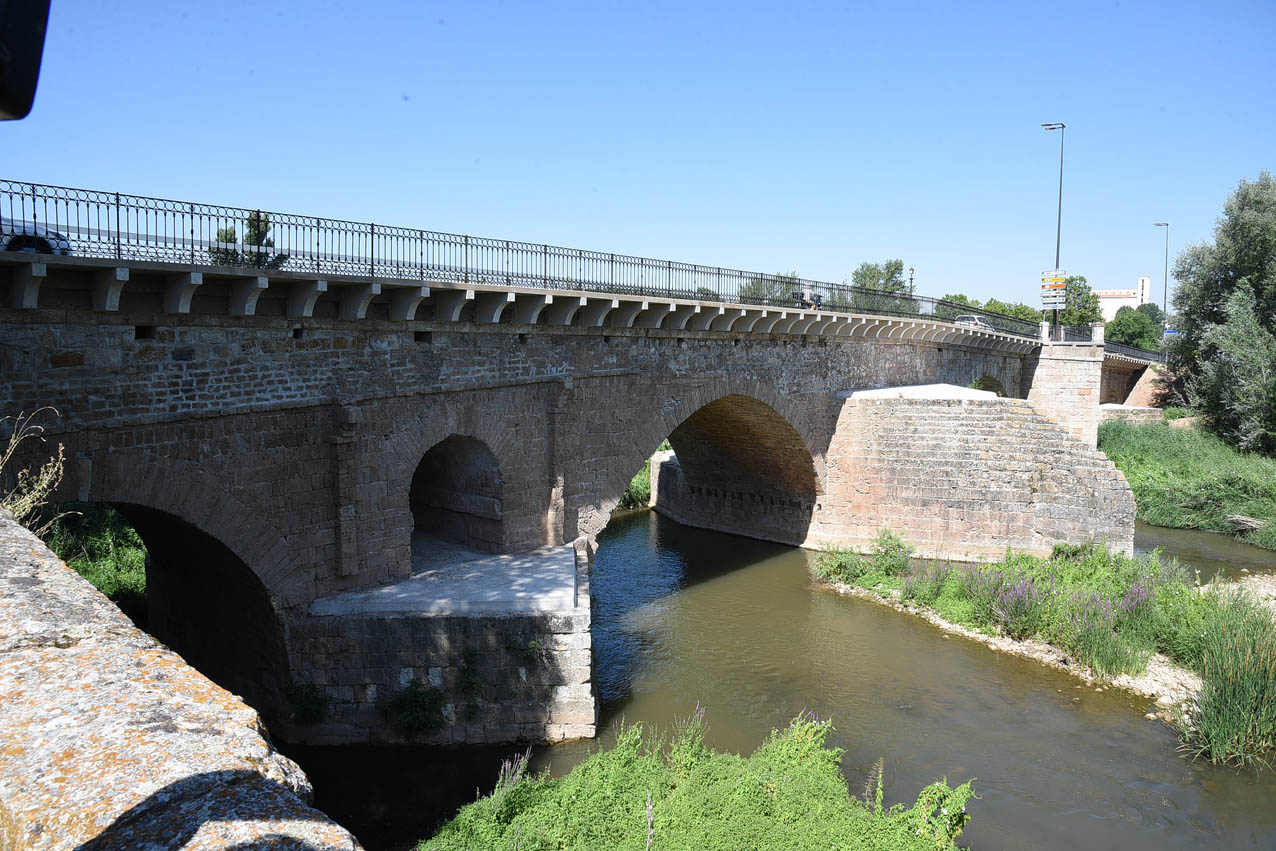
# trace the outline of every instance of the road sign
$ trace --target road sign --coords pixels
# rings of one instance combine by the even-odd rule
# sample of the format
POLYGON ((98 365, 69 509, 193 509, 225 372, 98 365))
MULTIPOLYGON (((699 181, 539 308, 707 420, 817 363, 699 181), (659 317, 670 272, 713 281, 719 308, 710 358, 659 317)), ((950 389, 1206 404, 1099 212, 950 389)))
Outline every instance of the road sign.
POLYGON ((1066 273, 1063 269, 1046 270, 1041 273, 1041 301, 1043 309, 1060 309, 1066 307, 1066 273))

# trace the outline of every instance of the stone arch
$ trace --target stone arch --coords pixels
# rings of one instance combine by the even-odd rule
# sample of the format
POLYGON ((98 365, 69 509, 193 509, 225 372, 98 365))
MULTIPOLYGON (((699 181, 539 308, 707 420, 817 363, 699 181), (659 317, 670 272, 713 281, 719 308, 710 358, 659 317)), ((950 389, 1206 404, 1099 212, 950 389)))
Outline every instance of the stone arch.
POLYGON ((973 389, 995 392, 1000 397, 1006 397, 1008 394, 1005 386, 1000 380, 991 375, 986 374, 972 382, 973 389))
POLYGON ((523 399, 490 398, 480 392, 464 399, 465 394, 413 403, 385 436, 389 471, 383 500, 386 532, 395 542, 395 562, 400 576, 411 572, 411 538, 415 520, 410 507, 413 476, 428 450, 450 437, 457 436, 476 440, 490 452, 501 472, 501 511, 503 516, 501 552, 514 552, 537 548, 550 542, 540 499, 549 488, 545 484, 549 462, 543 451, 531 450, 525 441, 519 441, 519 418, 509 423, 505 411, 525 409, 533 434, 539 424, 535 420, 546 407, 543 386, 522 388, 523 399))
POLYGON ((409 504, 413 513, 414 525, 412 540, 414 556, 432 538, 487 552, 500 552, 504 544, 503 484, 500 464, 494 453, 483 441, 462 434, 452 434, 437 443, 424 453, 413 474, 409 491, 409 504))
POLYGON ((311 601, 315 577, 298 575, 292 548, 265 518, 263 511, 244 504, 217 477, 195 462, 167 459, 157 463, 153 457, 115 452, 95 453, 87 466, 68 464, 62 493, 82 495, 83 501, 136 506, 165 513, 181 521, 225 547, 252 572, 264 590, 277 617, 282 615, 285 609, 311 601), (88 470, 89 481, 76 481, 76 475, 88 470))
POLYGON ((239 696, 271 722, 282 717, 283 699, 291 679, 284 627, 265 586, 247 564, 220 540, 169 512, 147 506, 117 501, 110 503, 134 527, 146 547, 147 611, 145 629, 210 679, 239 696))
MULTIPOLYGON (((634 472, 662 440, 668 438, 684 474, 685 484, 715 499, 740 501, 745 513, 772 512, 782 503, 804 519, 793 521, 799 527, 781 538, 769 533, 754 535, 774 540, 803 541, 822 492, 823 454, 811 450, 812 438, 820 432, 814 409, 798 406, 763 382, 742 382, 733 386, 725 382, 683 396, 676 407, 668 406, 637 427, 637 439, 626 441, 609 463, 594 502, 577 513, 576 534, 592 535, 602 530, 634 472)), ((727 530, 748 534, 743 524, 727 530)))
POLYGON ((282 717, 283 694, 291 679, 285 625, 285 607, 309 601, 313 580, 296 577, 292 550, 257 510, 251 509, 228 491, 224 483, 197 463, 134 453, 99 452, 68 466, 60 497, 114 507, 137 531, 147 549, 147 630, 220 686, 240 695, 269 721, 282 717))

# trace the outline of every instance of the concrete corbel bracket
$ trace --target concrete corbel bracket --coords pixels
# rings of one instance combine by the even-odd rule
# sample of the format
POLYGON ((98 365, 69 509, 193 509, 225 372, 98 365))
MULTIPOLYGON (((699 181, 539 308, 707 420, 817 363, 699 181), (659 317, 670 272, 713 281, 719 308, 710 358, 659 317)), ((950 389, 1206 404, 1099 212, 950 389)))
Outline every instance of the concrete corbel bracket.
POLYGON ((311 280, 293 284, 289 292, 287 307, 287 315, 291 318, 312 318, 315 306, 320 295, 327 291, 327 280, 311 280))
POLYGON ((710 327, 711 323, 725 312, 725 307, 721 305, 710 305, 706 306, 702 306, 700 311, 689 318, 686 329, 699 331, 706 330, 710 327))
POLYGON ((732 325, 746 315, 747 310, 743 308, 727 308, 723 312, 712 320, 709 326, 709 330, 722 331, 726 331, 731 329, 732 325))
POLYGON ((486 291, 475 294, 475 322, 485 324, 493 324, 498 322, 507 305, 515 301, 516 293, 507 291, 486 291))
POLYGON ((546 308, 543 313, 547 324, 564 326, 571 325, 573 317, 589 302, 585 296, 560 296, 554 297, 552 302, 546 308))
POLYGON ((432 297, 435 305, 434 316, 435 321, 444 322, 455 322, 459 320, 460 313, 467 302, 475 299, 476 292, 472 289, 454 290, 434 290, 432 297))
POLYGON ((418 285, 395 287, 391 301, 391 319, 399 321, 410 321, 415 319, 420 304, 430 296, 430 287, 418 285))
POLYGON ((521 324, 535 324, 541 312, 554 301, 554 296, 549 294, 527 293, 523 293, 515 295, 514 308, 514 322, 521 324))
POLYGON ((672 302, 650 302, 649 308, 636 317, 632 327, 649 328, 660 328, 663 321, 676 308, 672 302))
POLYGON ((588 298, 588 303, 580 312, 581 319, 580 324, 587 327, 602 327, 611 312, 618 309, 620 304, 619 299, 611 298, 588 298))
POLYGON ((97 311, 118 311, 121 293, 125 283, 129 281, 131 271, 126 267, 113 267, 115 268, 101 270, 94 274, 93 283, 93 309, 97 311))
POLYGON ((632 328, 634 320, 640 312, 647 310, 650 306, 649 302, 645 301, 623 301, 608 317, 608 325, 615 328, 632 328))
POLYGON ((686 328, 689 321, 693 316, 701 312, 701 305, 697 304, 684 304, 676 307, 669 316, 667 320, 667 328, 671 330, 682 330, 686 328))
POLYGON ((165 281, 163 301, 165 312, 172 314, 186 314, 190 312, 191 303, 194 293, 203 282, 203 275, 199 272, 185 272, 168 276, 165 281))
POLYGON ((256 305, 261 294, 267 289, 269 284, 267 276, 250 276, 234 280, 230 287, 230 297, 229 301, 230 315, 235 316, 255 316, 256 305))
POLYGON ((38 305, 38 296, 40 287, 47 273, 46 265, 42 263, 30 263, 16 268, 12 273, 11 284, 11 304, 14 309, 35 309, 38 305))
POLYGON ((343 320, 353 320, 364 319, 372 300, 381 293, 381 283, 365 283, 342 288, 342 294, 339 317, 343 320))

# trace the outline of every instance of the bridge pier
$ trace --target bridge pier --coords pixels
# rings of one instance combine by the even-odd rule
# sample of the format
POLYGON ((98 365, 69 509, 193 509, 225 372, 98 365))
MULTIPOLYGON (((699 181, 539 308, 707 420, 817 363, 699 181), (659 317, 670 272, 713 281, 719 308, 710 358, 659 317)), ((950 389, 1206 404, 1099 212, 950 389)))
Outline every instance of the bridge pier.
POLYGON ((458 550, 404 580, 366 590, 342 593, 318 599, 289 626, 291 667, 321 685, 326 717, 318 723, 285 722, 277 727, 284 740, 314 744, 384 743, 467 744, 575 739, 595 736, 597 713, 593 684, 589 576, 592 554, 584 540, 575 546, 553 547, 516 555, 488 555, 458 550))

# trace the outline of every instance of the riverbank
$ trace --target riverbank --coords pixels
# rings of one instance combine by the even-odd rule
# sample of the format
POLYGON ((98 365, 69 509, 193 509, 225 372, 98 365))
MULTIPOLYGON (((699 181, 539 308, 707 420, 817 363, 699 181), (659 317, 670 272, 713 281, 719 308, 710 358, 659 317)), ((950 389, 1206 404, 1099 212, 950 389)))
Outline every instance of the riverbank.
POLYGON ((953 789, 941 780, 924 788, 913 806, 883 806, 883 761, 879 761, 865 782, 862 800, 853 795, 840 769, 842 750, 826 744, 833 725, 804 712, 783 731, 776 731, 748 757, 719 752, 704 745, 703 711, 675 727, 668 739, 639 723, 622 729, 614 746, 594 753, 561 778, 528 774, 526 754, 503 764, 494 792, 465 807, 430 840, 419 843, 421 851, 459 851, 480 848, 690 848, 725 851, 743 848, 793 851, 848 847, 874 851, 948 851, 968 821, 966 804, 975 794, 969 781, 953 789))
POLYGON ((1276 584, 1257 580, 1250 583, 1265 590, 1263 598, 1236 584, 1203 585, 1176 561, 1162 561, 1155 552, 1130 559, 1098 548, 1058 548, 1049 560, 1009 553, 1005 561, 991 565, 913 564, 907 546, 887 530, 882 530, 870 555, 828 548, 818 554, 814 571, 840 591, 878 600, 920 615, 946 631, 966 635, 993 648, 1023 656, 1079 676, 1087 682, 1118 687, 1155 699, 1157 709, 1147 714, 1173 722, 1189 751, 1212 762, 1267 762, 1276 746, 1276 620, 1271 616, 1276 584))
POLYGON ((1216 531, 1230 534, 1247 543, 1276 550, 1276 459, 1238 451, 1207 432, 1194 428, 1171 428, 1167 422, 1137 425, 1115 420, 1100 425, 1097 445, 1125 476, 1134 494, 1137 518, 1156 526, 1216 531))

